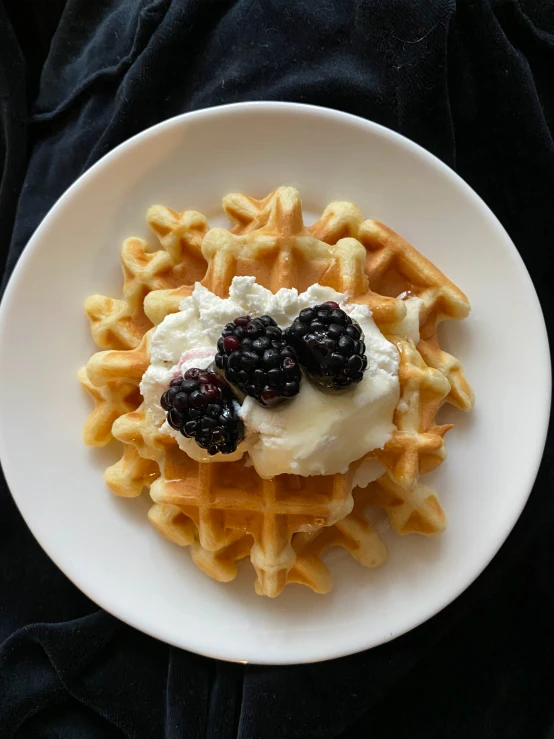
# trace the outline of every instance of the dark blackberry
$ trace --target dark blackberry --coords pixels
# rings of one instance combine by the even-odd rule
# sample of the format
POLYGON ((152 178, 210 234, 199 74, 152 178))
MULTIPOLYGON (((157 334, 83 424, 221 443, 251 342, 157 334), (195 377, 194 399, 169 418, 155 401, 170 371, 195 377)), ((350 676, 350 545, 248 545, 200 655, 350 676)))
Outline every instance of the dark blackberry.
POLYGON ((167 413, 167 421, 174 428, 180 431, 183 436, 193 438, 200 447, 206 449, 211 456, 219 453, 228 454, 234 452, 244 436, 244 426, 238 415, 240 406, 231 389, 223 377, 212 371, 193 368, 186 371, 184 377, 180 376, 172 380, 169 387, 161 397, 161 406, 167 413))
POLYGON ((367 367, 367 359, 365 352, 364 336, 358 324, 332 300, 320 305, 304 309, 286 331, 287 340, 297 353, 298 359, 315 381, 322 385, 339 388, 361 381, 364 372, 367 367))
POLYGON ((297 394, 300 388, 301 372, 295 351, 290 347, 282 331, 270 316, 263 316, 252 319, 248 316, 243 316, 226 325, 217 344, 218 352, 215 358, 216 367, 223 373, 228 381, 237 387, 240 392, 254 398, 263 405, 270 406, 275 405, 297 394))

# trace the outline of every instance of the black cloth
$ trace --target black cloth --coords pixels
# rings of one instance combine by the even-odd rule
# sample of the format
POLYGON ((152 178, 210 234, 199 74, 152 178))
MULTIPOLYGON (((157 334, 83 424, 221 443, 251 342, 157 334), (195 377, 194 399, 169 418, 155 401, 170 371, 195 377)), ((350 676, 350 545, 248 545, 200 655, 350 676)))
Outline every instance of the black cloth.
MULTIPOLYGON (((336 108, 385 124, 422 144, 459 172, 498 215, 525 260, 539 294, 550 330, 554 325, 552 298, 554 213, 554 5, 544 0, 233 0, 0 0, 0 259, 5 278, 43 216, 75 178, 122 140, 169 116, 212 105, 254 99, 301 101, 336 108)), ((382 739, 554 738, 554 511, 552 450, 549 445, 529 503, 509 539, 487 570, 458 600, 421 627, 391 643, 351 657, 315 665, 263 668, 222 663, 171 648, 122 624, 89 601, 62 575, 39 547, 19 515, 4 482, 0 487, 0 738, 119 739, 198 737, 256 739, 378 736, 382 739)), ((47 433, 48 418, 35 422, 47 433)))

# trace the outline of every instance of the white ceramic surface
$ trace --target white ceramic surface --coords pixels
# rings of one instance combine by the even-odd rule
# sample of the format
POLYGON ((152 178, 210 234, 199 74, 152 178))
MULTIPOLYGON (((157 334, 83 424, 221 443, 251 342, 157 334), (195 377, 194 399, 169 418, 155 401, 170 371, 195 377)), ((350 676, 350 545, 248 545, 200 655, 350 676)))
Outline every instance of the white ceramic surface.
POLYGON ((542 454, 550 405, 550 366, 544 322, 533 286, 515 247, 492 213, 469 187, 437 159, 409 141, 373 123, 330 110, 292 104, 248 103, 200 111, 169 120, 127 141, 95 165, 68 190, 43 221, 17 265, 0 308, 0 457, 14 498, 30 528, 50 557, 90 598, 127 623, 176 646, 219 658, 258 663, 293 663, 333 658, 380 644, 422 623, 461 593, 486 566, 513 527, 529 495, 542 454), (263 197, 281 183, 298 187, 312 219, 331 200, 352 200, 368 216, 384 221, 416 246, 468 294, 474 310, 467 321, 442 325, 444 346, 462 359, 478 400, 470 416, 448 408, 440 417, 457 425, 447 436, 448 460, 427 478, 437 489, 450 520, 447 532, 438 539, 393 535, 379 516, 390 553, 385 566, 371 572, 340 551, 329 555, 335 589, 325 597, 292 585, 276 600, 258 597, 253 591, 253 572, 246 562, 236 582, 224 585, 211 580, 193 565, 188 552, 159 537, 145 518, 149 499, 117 499, 103 486, 102 469, 117 457, 119 449, 91 450, 81 444, 81 428, 91 405, 75 375, 94 350, 81 303, 94 291, 116 296, 121 292, 119 253, 122 240, 129 235, 148 236, 143 215, 150 204, 162 203, 176 209, 195 208, 206 214, 214 225, 223 225, 220 197, 233 190, 263 197))

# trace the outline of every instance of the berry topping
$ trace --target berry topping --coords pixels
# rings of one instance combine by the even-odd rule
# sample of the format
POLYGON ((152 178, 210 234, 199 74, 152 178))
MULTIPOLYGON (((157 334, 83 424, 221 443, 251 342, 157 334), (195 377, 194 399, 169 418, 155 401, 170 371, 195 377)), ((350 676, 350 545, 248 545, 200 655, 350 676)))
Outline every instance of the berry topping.
POLYGON ((225 326, 217 345, 218 351, 215 358, 216 367, 223 373, 228 381, 237 387, 240 392, 254 398, 263 405, 275 405, 297 394, 300 388, 301 372, 295 351, 291 347, 284 334, 272 317, 266 315, 252 319, 248 316, 240 317, 225 326))
POLYGON ((367 367, 367 360, 363 334, 358 324, 332 300, 325 303, 302 310, 286 332, 286 337, 297 353, 298 359, 315 381, 322 385, 341 388, 361 381, 364 371, 367 367))
POLYGON ((167 413, 167 422, 185 437, 193 438, 200 447, 206 449, 211 456, 219 453, 228 454, 234 452, 244 435, 244 426, 238 415, 239 405, 231 389, 224 378, 212 371, 193 368, 186 371, 184 377, 180 376, 172 380, 168 389, 162 396, 160 402, 162 407, 167 413))

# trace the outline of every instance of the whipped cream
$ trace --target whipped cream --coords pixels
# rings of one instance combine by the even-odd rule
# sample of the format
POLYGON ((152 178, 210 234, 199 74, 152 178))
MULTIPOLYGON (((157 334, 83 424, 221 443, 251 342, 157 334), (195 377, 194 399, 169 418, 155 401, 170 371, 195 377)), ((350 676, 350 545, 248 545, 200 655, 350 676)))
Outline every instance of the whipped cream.
POLYGON ((287 472, 304 476, 345 473, 351 463, 370 451, 382 447, 391 437, 394 427, 392 418, 399 396, 398 367, 398 353, 394 346, 385 339, 375 324, 367 307, 355 304, 344 304, 344 297, 329 288, 330 294, 324 300, 335 300, 361 326, 369 364, 360 382, 341 391, 324 390, 304 377, 300 393, 290 402, 272 409, 264 408, 251 398, 246 398, 240 412, 247 429, 258 433, 258 440, 248 448, 258 475, 269 478, 287 472))
POLYGON ((140 388, 147 409, 157 427, 177 440, 180 448, 198 461, 224 462, 240 459, 247 450, 259 476, 266 478, 292 472, 303 476, 345 472, 351 462, 384 445, 391 437, 394 427, 392 419, 399 395, 397 350, 379 331, 367 306, 346 303, 346 296, 317 283, 300 295, 296 289, 282 289, 274 294, 255 282, 255 277, 234 277, 227 299, 221 299, 197 283, 191 296, 181 303, 179 312, 166 317, 154 332, 150 346, 150 365, 143 377, 140 388), (160 400, 171 379, 194 366, 204 369, 213 361, 219 336, 224 325, 240 315, 271 315, 281 328, 288 327, 301 310, 329 300, 336 301, 362 328, 367 349, 368 367, 361 382, 339 392, 326 391, 314 385, 304 376, 299 395, 277 407, 265 409, 249 396, 245 399, 240 414, 245 425, 246 437, 233 454, 210 457, 191 439, 187 439, 167 424, 160 400))
POLYGON ((236 461, 242 457, 247 448, 245 442, 241 442, 234 453, 226 455, 216 455, 212 457, 191 438, 184 437, 178 430, 172 428, 166 420, 166 413, 160 405, 160 399, 172 379, 192 368, 206 369, 213 361, 215 353, 213 344, 209 342, 202 345, 203 336, 199 330, 193 311, 188 311, 186 307, 181 312, 168 315, 155 331, 150 344, 150 364, 141 381, 140 388, 148 414, 161 431, 176 440, 180 448, 196 461, 236 461), (198 345, 193 347, 195 334, 198 345))
POLYGON ((376 480, 386 472, 384 465, 376 458, 372 456, 369 456, 362 460, 354 474, 353 483, 353 488, 357 487, 364 488, 368 486, 372 482, 376 480))
POLYGON ((420 312, 423 300, 417 296, 405 297, 401 295, 397 297, 403 300, 406 307, 406 315, 403 320, 397 323, 394 328, 395 334, 412 340, 416 346, 420 340, 420 312))

